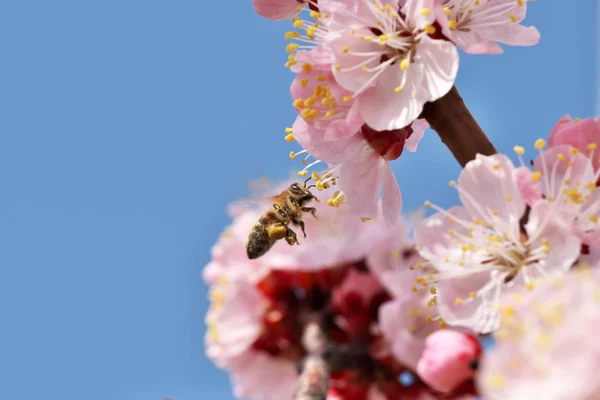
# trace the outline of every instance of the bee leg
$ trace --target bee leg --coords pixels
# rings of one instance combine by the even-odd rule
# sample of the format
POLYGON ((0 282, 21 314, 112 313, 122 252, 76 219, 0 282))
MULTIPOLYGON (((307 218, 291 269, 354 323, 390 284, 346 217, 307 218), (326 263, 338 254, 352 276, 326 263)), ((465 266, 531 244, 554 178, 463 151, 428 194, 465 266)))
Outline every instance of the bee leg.
POLYGON ((295 244, 300 244, 297 239, 297 237, 296 233, 292 230, 288 228, 287 227, 287 232, 285 238, 286 242, 291 246, 295 244))
POLYGON ((300 220, 296 221, 294 221, 295 224, 300 226, 301 229, 304 236, 305 237, 307 236, 305 230, 305 226, 304 221, 300 220))
POLYGON ((312 207, 303 207, 300 209, 304 212, 310 212, 313 216, 313 217, 317 218, 316 213, 316 208, 312 207))

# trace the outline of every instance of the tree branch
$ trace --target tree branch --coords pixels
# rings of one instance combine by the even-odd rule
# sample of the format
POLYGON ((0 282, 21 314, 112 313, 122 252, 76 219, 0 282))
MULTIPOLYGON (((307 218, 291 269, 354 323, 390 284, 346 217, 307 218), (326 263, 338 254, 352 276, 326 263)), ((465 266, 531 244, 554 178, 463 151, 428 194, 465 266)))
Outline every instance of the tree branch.
POLYGON ((303 332, 302 343, 309 355, 304 359, 300 368, 301 372, 296 384, 292 400, 326 400, 327 396, 329 381, 329 366, 323 355, 327 343, 327 339, 318 321, 311 321, 306 324, 303 332))
POLYGON ((431 103, 426 103, 420 118, 425 118, 433 129, 437 132, 443 142, 450 150, 462 167, 475 158, 476 154, 489 155, 497 153, 497 151, 486 135, 476 121, 466 106, 454 85, 451 90, 443 97, 431 103))

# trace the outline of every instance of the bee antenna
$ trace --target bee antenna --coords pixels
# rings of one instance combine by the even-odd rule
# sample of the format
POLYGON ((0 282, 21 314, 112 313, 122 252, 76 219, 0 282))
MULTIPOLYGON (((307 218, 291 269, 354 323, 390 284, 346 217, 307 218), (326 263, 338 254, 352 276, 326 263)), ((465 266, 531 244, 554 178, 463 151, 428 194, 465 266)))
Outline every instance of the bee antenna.
POLYGON ((306 186, 307 182, 312 178, 310 177, 306 179, 304 183, 304 187, 306 188, 306 186))
POLYGON ((314 185, 311 185, 306 188, 307 190, 311 188, 316 187, 316 185, 312 184, 314 185))

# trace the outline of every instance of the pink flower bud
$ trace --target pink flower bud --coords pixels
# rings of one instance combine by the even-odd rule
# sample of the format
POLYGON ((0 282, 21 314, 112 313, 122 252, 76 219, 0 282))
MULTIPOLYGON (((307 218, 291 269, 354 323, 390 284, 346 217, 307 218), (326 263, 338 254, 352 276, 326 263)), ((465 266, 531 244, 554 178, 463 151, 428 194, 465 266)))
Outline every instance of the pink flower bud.
POLYGON ((438 330, 427 337, 425 349, 417 365, 417 372, 422 380, 433 388, 447 394, 466 381, 474 377, 475 371, 469 364, 478 358, 481 352, 481 347, 478 341, 473 336, 464 334, 451 330, 438 330))

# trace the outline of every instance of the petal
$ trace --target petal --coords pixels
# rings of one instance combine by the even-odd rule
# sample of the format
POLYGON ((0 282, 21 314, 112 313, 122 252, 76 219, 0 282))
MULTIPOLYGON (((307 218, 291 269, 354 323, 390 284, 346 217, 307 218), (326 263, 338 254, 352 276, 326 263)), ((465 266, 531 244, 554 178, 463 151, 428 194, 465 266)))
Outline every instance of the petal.
POLYGON ((462 326, 479 333, 489 333, 498 327, 498 315, 496 309, 500 292, 500 281, 489 290, 474 298, 470 298, 470 293, 477 292, 486 285, 491 283, 490 272, 486 271, 452 279, 446 279, 440 280, 437 289, 437 305, 440 316, 444 321, 450 325, 462 326))
POLYGON ((382 206, 384 221, 390 226, 397 220, 402 206, 402 197, 398 183, 390 166, 386 162, 386 165, 382 167, 383 173, 383 183, 382 206))
POLYGON ((483 28, 479 30, 479 34, 484 38, 513 46, 529 46, 537 44, 540 39, 540 33, 534 26, 527 27, 514 23, 502 25, 491 28, 483 28))
POLYGON ((413 133, 411 135, 405 142, 405 149, 411 152, 415 152, 419 143, 421 140, 426 130, 429 126, 428 122, 424 119, 416 119, 412 124, 413 133))
POLYGON ((404 72, 406 76, 406 81, 401 92, 397 92, 394 90, 402 85, 402 72, 395 63, 388 67, 377 80, 376 86, 363 93, 360 100, 360 109, 362 117, 369 126, 379 131, 402 129, 414 121, 422 111, 425 100, 425 95, 422 84, 423 77, 421 69, 414 65, 410 65, 404 72))
POLYGON ((464 207, 456 206, 451 208, 445 213, 439 212, 421 221, 415 228, 415 239, 419 252, 421 256, 431 261, 438 270, 443 270, 446 264, 444 260, 451 255, 452 249, 455 245, 456 241, 447 234, 449 229, 454 229, 460 235, 468 235, 469 231, 460 224, 455 223, 452 219, 460 219, 469 221, 472 219, 464 207))
POLYGON ((351 159, 355 157, 357 152, 363 147, 363 140, 357 135, 347 137, 333 141, 325 141, 323 138, 324 132, 309 124, 302 118, 298 116, 293 125, 293 130, 295 138, 301 146, 316 158, 327 163, 340 163, 347 159, 351 159))
POLYGON ((294 363, 289 361, 284 358, 277 358, 267 354, 254 351, 241 357, 231 369, 231 373, 234 384, 234 392, 237 397, 270 400, 291 399, 297 374, 294 363))
POLYGON ((541 172, 541 190, 544 195, 557 199, 562 194, 564 189, 569 189, 572 185, 572 183, 579 182, 583 185, 590 183, 595 182, 595 177, 593 168, 588 159, 581 154, 572 155, 573 147, 566 145, 560 145, 546 150, 539 155, 534 162, 534 170, 541 172), (563 162, 560 158, 564 158, 563 162))
POLYGON ((488 40, 481 40, 480 42, 475 44, 469 45, 462 45, 457 42, 460 48, 467 53, 474 54, 502 54, 503 50, 496 42, 488 40))
POLYGON ((420 357, 425 347, 425 338, 416 336, 411 333, 408 328, 407 310, 406 303, 399 300, 386 302, 380 307, 378 320, 380 321, 381 329, 384 336, 391 344, 393 355, 400 361, 409 368, 415 370, 420 357))
POLYGON ((337 120, 329 124, 324 134, 323 139, 327 141, 333 141, 351 136, 357 133, 364 123, 360 115, 358 101, 360 100, 356 98, 348 111, 344 119, 337 120))
POLYGON ((333 67, 332 71, 337 82, 343 87, 354 92, 362 88, 373 75, 374 72, 363 71, 359 65, 365 65, 371 70, 380 64, 380 54, 383 54, 382 47, 373 42, 366 41, 359 37, 359 33, 366 35, 373 35, 370 31, 364 30, 364 32, 357 31, 355 35, 345 33, 327 43, 334 55, 335 61, 339 68, 333 67), (379 55, 370 56, 354 55, 356 53, 372 53, 374 52, 379 55), (346 47, 349 51, 343 52, 346 47))
POLYGON ((373 218, 377 217, 378 211, 378 202, 383 178, 382 167, 386 162, 375 152, 369 148, 364 148, 359 159, 352 161, 346 161, 340 166, 339 177, 339 184, 346 197, 346 200, 354 213, 366 218, 373 218))
POLYGON ((253 0, 253 5, 257 14, 272 20, 281 20, 290 19, 295 16, 298 12, 297 8, 300 4, 295 0, 253 0))
POLYGON ((445 95, 453 86, 458 71, 459 63, 459 57, 455 46, 448 41, 431 39, 429 36, 424 36, 417 48, 418 61, 415 62, 423 71, 424 82, 423 82, 426 93, 426 101, 434 101, 445 95))
POLYGON ((519 237, 519 221, 525 210, 525 203, 513 177, 515 168, 510 160, 506 156, 498 154, 490 156, 483 156, 478 154, 475 160, 470 161, 461 173, 458 182, 460 200, 473 218, 488 222, 494 223, 500 231, 509 233, 513 237, 519 237))
MULTIPOLYGON (((543 260, 544 275, 556 272, 564 272, 570 269, 579 256, 581 248, 581 240, 570 230, 570 221, 550 203, 542 201, 535 203, 532 208, 525 228, 531 241, 531 246, 535 248, 542 248, 542 241, 548 241, 548 252, 543 260)), ((530 276, 539 273, 535 269, 527 267, 530 276)), ((542 278, 543 274, 538 277, 542 278)))
POLYGON ((535 182, 532 178, 532 172, 529 168, 522 166, 524 167, 519 167, 514 170, 514 179, 523 197, 525 202, 529 205, 533 205, 537 201, 541 199, 541 188, 539 182, 535 182))
POLYGON ((587 201, 582 205, 581 212, 576 221, 578 232, 585 243, 591 246, 600 246, 600 225, 598 222, 600 219, 600 189, 596 188, 591 193, 587 201))

